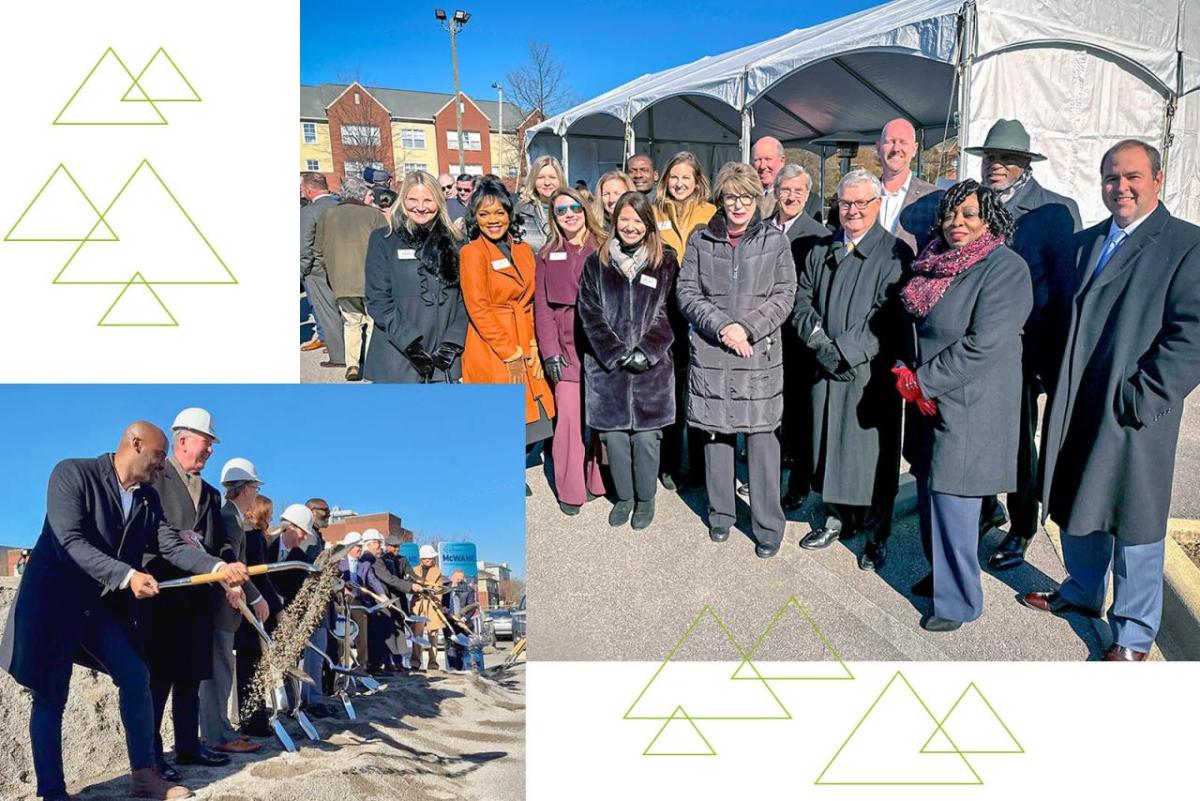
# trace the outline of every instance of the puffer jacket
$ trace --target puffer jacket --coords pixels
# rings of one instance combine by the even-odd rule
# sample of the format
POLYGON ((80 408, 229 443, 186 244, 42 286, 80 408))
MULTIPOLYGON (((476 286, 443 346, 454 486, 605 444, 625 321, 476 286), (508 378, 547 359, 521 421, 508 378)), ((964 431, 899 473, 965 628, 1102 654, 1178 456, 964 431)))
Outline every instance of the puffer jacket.
POLYGON ((695 427, 718 433, 753 433, 774 431, 781 421, 783 409, 783 376, 781 327, 791 313, 797 286, 795 267, 786 235, 756 214, 735 249, 728 238, 726 217, 723 208, 706 225, 689 236, 677 284, 677 298, 681 312, 690 325, 690 341, 688 421, 695 427), (741 323, 755 352, 750 358, 741 358, 720 342, 720 331, 732 323, 741 323))

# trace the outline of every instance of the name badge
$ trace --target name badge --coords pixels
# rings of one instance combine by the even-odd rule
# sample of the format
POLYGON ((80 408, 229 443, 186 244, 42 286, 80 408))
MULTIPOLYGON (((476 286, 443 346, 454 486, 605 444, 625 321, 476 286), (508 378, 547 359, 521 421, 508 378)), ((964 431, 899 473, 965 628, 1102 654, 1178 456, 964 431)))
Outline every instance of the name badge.
POLYGON ((665 220, 658 223, 658 230, 663 231, 669 230, 672 228, 672 224, 669 220, 665 220))
POLYGON ((501 259, 491 261, 491 266, 493 270, 500 270, 512 266, 507 258, 503 258, 501 259))
POLYGON ((397 257, 401 259, 416 259, 416 251, 413 249, 397 249, 397 257))
POLYGON ((549 256, 549 261, 563 261, 567 259, 567 254, 564 252, 552 252, 549 256))
POLYGON ((658 283, 656 278, 644 274, 639 277, 640 283, 650 288, 656 288, 658 283))

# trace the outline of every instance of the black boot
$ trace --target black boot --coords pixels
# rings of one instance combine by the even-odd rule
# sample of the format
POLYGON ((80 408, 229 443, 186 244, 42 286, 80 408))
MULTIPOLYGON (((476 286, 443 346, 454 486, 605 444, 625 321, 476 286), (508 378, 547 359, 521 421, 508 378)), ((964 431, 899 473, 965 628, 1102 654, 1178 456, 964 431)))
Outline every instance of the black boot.
POLYGON ((625 525, 628 522, 634 507, 634 502, 631 498, 630 500, 618 500, 611 511, 608 520, 610 526, 617 527, 625 525))

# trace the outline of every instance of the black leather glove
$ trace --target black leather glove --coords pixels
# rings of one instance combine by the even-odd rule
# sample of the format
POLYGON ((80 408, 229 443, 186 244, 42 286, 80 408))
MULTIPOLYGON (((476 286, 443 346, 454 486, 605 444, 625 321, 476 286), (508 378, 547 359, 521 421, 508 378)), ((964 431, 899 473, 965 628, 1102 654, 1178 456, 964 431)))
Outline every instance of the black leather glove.
POLYGON ((651 366, 647 356, 638 349, 634 349, 624 361, 621 367, 632 374, 640 374, 649 370, 651 366))
POLYGON ((831 340, 818 346, 814 351, 815 358, 819 365, 829 374, 834 374, 839 372, 839 368, 843 362, 842 356, 836 345, 831 340))
POLYGON ((427 382, 432 378, 435 367, 433 361, 433 357, 421 346, 421 340, 417 339, 406 348, 405 354, 419 374, 423 382, 427 382))
POLYGON ((546 373, 553 383, 557 383, 561 382, 563 370, 568 364, 567 360, 562 355, 557 355, 543 360, 543 365, 546 373))
POLYGON ((454 343, 446 342, 442 342, 431 356, 432 363, 434 367, 445 372, 449 372, 455 359, 462 353, 462 347, 454 343))

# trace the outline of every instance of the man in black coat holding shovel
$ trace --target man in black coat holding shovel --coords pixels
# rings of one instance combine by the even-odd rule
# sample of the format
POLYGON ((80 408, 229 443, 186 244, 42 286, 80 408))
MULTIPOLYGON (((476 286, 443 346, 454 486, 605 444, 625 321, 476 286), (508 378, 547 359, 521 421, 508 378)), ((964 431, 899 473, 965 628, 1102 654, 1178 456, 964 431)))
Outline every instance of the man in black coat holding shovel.
POLYGON ((1057 318, 1063 355, 1050 407, 1043 447, 1043 503, 1060 528, 1067 577, 1056 592, 1025 594, 1023 604, 1042 611, 1100 616, 1110 570, 1114 576, 1114 602, 1108 613, 1114 642, 1103 658, 1107 661, 1142 661, 1150 650, 1161 620, 1164 548, 1179 427, 1185 398, 1200 382, 1200 228, 1176 218, 1158 201, 1164 178, 1159 150, 1143 142, 1128 139, 1113 146, 1102 159, 1103 201, 1113 216, 1077 236, 1076 273, 1060 288, 1057 318))

